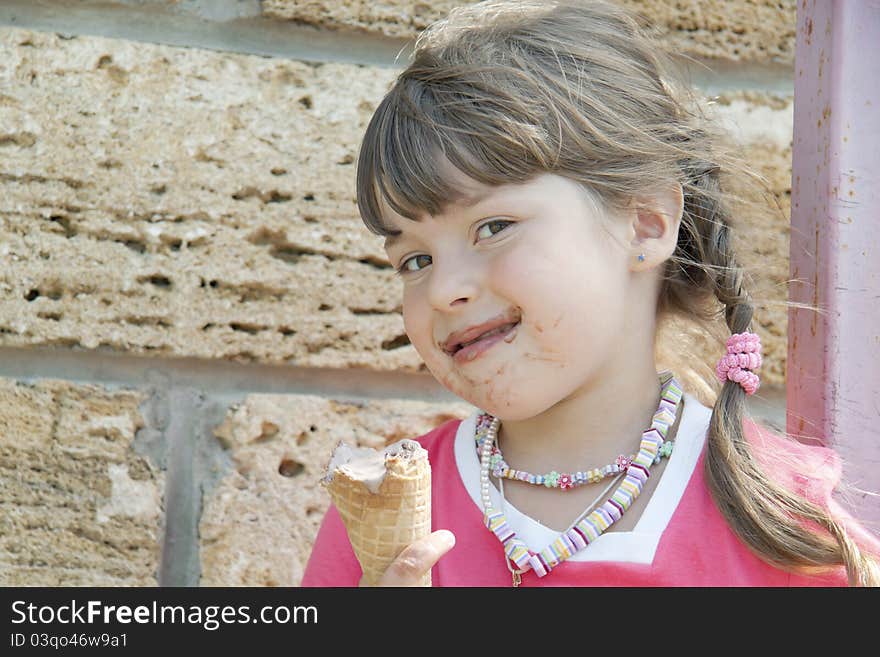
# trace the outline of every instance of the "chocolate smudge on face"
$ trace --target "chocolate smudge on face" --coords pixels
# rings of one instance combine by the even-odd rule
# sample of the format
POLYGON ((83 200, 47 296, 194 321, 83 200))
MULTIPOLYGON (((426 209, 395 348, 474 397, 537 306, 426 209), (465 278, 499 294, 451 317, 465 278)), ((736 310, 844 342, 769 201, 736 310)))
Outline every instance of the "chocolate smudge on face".
POLYGON ((531 360, 542 361, 554 364, 562 368, 566 367, 565 358, 554 358, 540 355, 529 352, 524 352, 523 357, 531 360))

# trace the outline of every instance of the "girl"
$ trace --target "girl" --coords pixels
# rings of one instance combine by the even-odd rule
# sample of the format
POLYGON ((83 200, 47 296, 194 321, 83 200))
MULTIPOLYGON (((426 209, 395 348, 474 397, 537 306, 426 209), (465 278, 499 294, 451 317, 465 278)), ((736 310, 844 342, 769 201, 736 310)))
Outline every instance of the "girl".
MULTIPOLYGON (((365 133, 358 164, 357 197, 365 225, 385 238, 386 254, 404 280, 403 316, 407 335, 431 372, 445 387, 481 410, 463 421, 450 421, 420 438, 433 466, 433 535, 406 548, 381 580, 386 585, 413 585, 430 568, 435 586, 550 585, 877 585, 879 542, 847 516, 830 497, 841 471, 833 452, 780 437, 744 417, 745 398, 759 387, 760 342, 751 329, 753 310, 744 274, 732 250, 729 194, 722 186, 737 170, 717 153, 716 142, 655 44, 623 9, 599 2, 482 2, 459 10, 420 34, 412 61, 380 104, 365 133), (668 316, 684 317, 706 324, 722 312, 732 335, 716 372, 723 385, 712 410, 684 390, 672 372, 656 372, 654 349, 657 324, 668 316)), ((306 586, 357 586, 361 573, 338 515, 332 506, 322 524, 302 583, 306 586)))

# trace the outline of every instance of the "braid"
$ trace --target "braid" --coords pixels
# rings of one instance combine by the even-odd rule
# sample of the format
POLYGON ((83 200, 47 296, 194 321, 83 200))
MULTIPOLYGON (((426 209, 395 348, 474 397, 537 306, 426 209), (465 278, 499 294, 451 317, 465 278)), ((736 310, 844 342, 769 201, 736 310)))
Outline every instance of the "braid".
MULTIPOLYGON (((447 166, 484 185, 526 182, 532 175, 548 172, 571 178, 612 207, 629 207, 630 201, 668 184, 673 171, 684 191, 684 208, 675 252, 665 263, 656 314, 701 323, 711 334, 722 314, 731 333, 747 332, 753 320, 752 284, 734 256, 727 203, 735 196, 721 186, 722 169, 738 186, 758 178, 736 153, 705 117, 687 79, 662 44, 640 26, 635 16, 615 3, 524 0, 459 8, 420 36, 413 63, 401 74, 372 117, 362 140, 357 176, 357 202, 365 222, 373 232, 387 237, 396 231, 382 220, 383 200, 408 219, 436 212, 461 196, 460 183, 447 166)), ((745 393, 740 386, 727 381, 715 402, 708 434, 706 472, 714 501, 737 535, 764 560, 790 569, 844 564, 852 583, 878 583, 869 561, 827 512, 771 482, 753 460, 743 435, 745 393)))
MULTIPOLYGON (((876 562, 861 552, 844 528, 828 511, 778 485, 767 477, 753 458, 743 434, 746 393, 736 382, 725 381, 713 409, 708 435, 705 464, 707 481, 714 501, 731 528, 750 549, 767 562, 791 570, 844 565, 851 585, 880 585, 876 562), (821 527, 825 532, 809 531, 809 525, 821 527)), ((690 183, 685 185, 685 208, 677 255, 672 264, 673 278, 669 282, 670 301, 675 304, 689 287, 693 298, 694 289, 708 291, 724 308, 724 317, 731 334, 749 330, 754 310, 744 269, 736 261, 729 228, 729 214, 720 199, 720 169, 716 166, 700 164, 690 167, 690 183)))

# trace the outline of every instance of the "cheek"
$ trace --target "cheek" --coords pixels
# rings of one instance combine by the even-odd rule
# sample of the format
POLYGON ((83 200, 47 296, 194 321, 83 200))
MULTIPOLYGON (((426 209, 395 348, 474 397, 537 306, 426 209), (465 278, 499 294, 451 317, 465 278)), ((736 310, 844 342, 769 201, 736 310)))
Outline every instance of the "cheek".
POLYGON ((609 329, 616 326, 625 309, 625 290, 624 271, 613 271, 616 264, 596 253, 585 255, 572 246, 557 244, 552 253, 530 251, 499 262, 494 272, 499 293, 522 310, 527 333, 543 358, 553 358, 553 354, 566 355, 566 363, 575 362, 607 342, 609 329))
POLYGON ((403 316, 404 328, 410 341, 420 354, 425 350, 425 347, 433 342, 431 327, 428 321, 429 315, 423 310, 418 302, 405 299, 403 306, 403 316))
POLYGON ((432 374, 439 379, 446 371, 446 358, 437 341, 443 336, 435 336, 432 320, 432 309, 413 294, 413 298, 404 298, 403 311, 404 329, 411 343, 432 374))
POLYGON ((574 307, 579 307, 582 296, 587 293, 590 276, 584 265, 584 259, 562 249, 553 252, 518 249, 508 257, 498 261, 493 271, 493 279, 499 294, 521 309, 528 324, 532 325, 539 337, 543 331, 558 327, 563 316, 574 307))

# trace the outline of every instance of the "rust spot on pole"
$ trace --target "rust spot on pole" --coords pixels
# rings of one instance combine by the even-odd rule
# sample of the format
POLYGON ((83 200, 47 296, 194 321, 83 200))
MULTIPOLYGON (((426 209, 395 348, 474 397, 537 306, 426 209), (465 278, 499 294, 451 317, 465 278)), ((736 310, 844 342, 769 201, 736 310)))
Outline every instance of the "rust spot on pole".
POLYGON ((815 310, 818 306, 819 287, 818 283, 819 271, 819 258, 820 254, 819 247, 819 226, 815 225, 815 236, 814 257, 816 260, 816 264, 813 270, 813 309, 810 326, 811 335, 815 337, 817 330, 817 313, 815 310))

